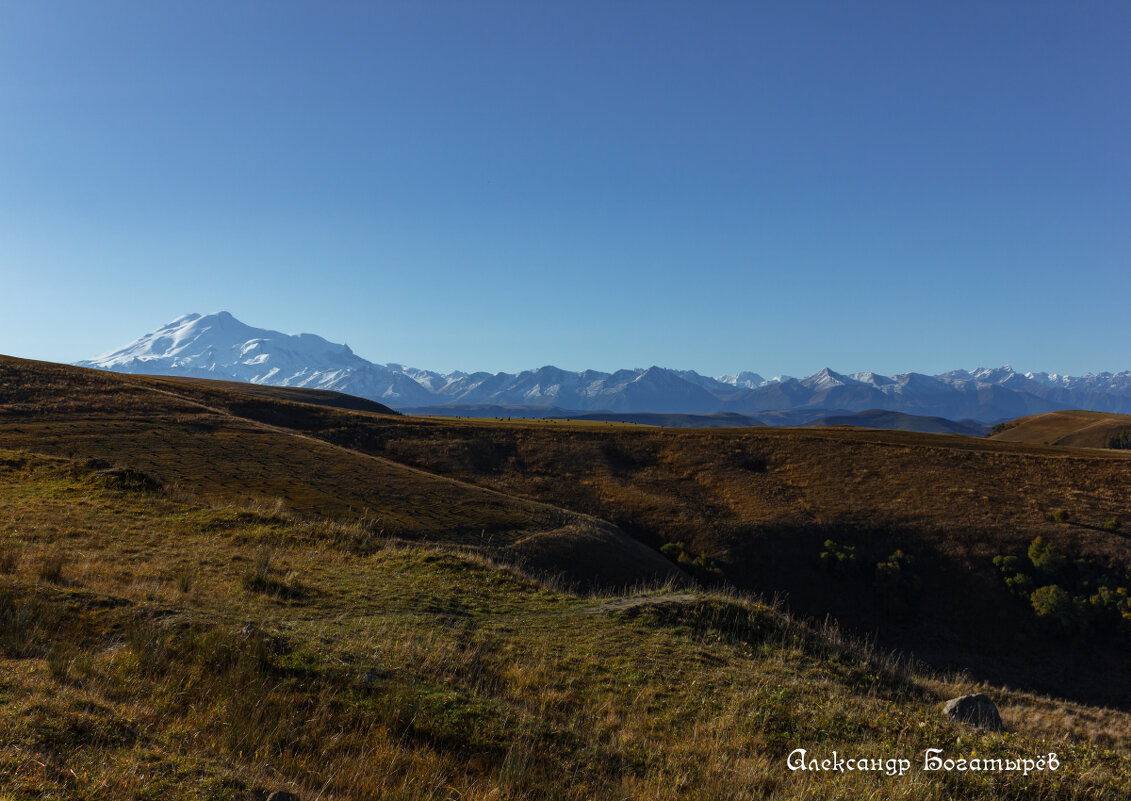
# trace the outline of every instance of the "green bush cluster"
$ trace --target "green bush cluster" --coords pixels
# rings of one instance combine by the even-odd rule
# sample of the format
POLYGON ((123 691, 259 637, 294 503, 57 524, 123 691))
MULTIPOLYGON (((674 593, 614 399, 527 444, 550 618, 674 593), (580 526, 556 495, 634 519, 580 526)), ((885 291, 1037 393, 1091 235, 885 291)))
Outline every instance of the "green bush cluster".
POLYGON ((1050 625, 1062 633, 1085 637, 1105 637, 1114 634, 1131 643, 1131 570, 1085 558, 1070 558, 1038 535, 1030 545, 1025 559, 1014 555, 1001 555, 994 557, 993 562, 1000 572, 1007 587, 1030 605, 1037 621, 1050 625))
POLYGON ((1131 428, 1112 435, 1108 437, 1105 444, 1107 448, 1116 449, 1131 449, 1131 428))
POLYGON ((714 561, 702 553, 696 555, 683 543, 683 541, 666 543, 659 549, 662 553, 692 575, 705 580, 716 580, 722 578, 723 572, 714 561))
POLYGON ((842 546, 832 539, 826 539, 823 545, 824 549, 820 554, 819 558, 822 565, 831 572, 843 572, 856 563, 856 546, 842 546))
POLYGON ((918 577, 914 571, 915 559, 897 548, 885 561, 878 562, 876 566, 876 579, 879 586, 891 592, 900 592, 916 588, 919 583, 918 577))
POLYGON ((871 582, 872 587, 888 610, 896 613, 908 611, 916 599, 920 584, 915 558, 899 548, 886 557, 872 563, 878 553, 858 553, 855 545, 843 545, 832 539, 825 539, 818 563, 829 573, 846 578, 851 577, 860 582, 871 582))
POLYGON ((886 559, 876 563, 874 577, 875 585, 888 611, 897 615, 905 614, 912 609, 920 588, 920 580, 916 570, 916 559, 898 548, 886 559))

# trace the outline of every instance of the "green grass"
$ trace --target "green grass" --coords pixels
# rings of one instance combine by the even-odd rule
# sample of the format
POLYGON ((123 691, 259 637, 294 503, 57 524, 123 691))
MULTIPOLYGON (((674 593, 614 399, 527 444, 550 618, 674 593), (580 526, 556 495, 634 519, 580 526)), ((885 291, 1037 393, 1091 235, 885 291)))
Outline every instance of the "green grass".
POLYGON ((1131 774, 1131 724, 1126 714, 993 689, 1011 731, 986 735, 949 723, 940 712, 944 698, 972 688, 968 682, 916 672, 829 629, 806 626, 775 609, 738 594, 659 590, 635 600, 565 594, 465 550, 384 538, 356 548, 361 526, 301 519, 283 510, 218 507, 175 494, 104 487, 66 461, 0 451, 0 547, 24 554, 0 581, 0 798, 249 798, 251 793, 290 788, 305 799, 389 798, 422 799, 1056 798, 1122 799, 1131 774), (952 754, 1015 757, 1058 751, 1063 769, 1039 775, 910 772, 904 777, 792 773, 784 759, 797 746, 814 753, 917 757, 929 746, 952 754), (63 554, 62 581, 43 581, 38 555, 63 554))

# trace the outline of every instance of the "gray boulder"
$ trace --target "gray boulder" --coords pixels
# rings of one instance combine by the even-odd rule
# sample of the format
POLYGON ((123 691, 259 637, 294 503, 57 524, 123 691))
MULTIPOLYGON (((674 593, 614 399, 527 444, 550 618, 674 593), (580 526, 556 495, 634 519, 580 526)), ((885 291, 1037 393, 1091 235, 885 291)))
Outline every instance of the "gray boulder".
POLYGON ((995 704, 987 695, 980 693, 958 697, 947 701, 944 707, 944 711, 951 720, 971 725, 984 730, 997 732, 1003 730, 1002 720, 995 704))

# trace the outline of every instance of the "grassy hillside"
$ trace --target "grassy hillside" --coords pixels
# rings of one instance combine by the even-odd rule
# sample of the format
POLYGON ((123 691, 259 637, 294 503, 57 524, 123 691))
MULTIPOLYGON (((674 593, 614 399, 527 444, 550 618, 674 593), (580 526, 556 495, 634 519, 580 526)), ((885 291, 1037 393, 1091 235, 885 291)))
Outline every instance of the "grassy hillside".
POLYGON ((630 413, 598 412, 596 413, 570 415, 568 419, 579 421, 604 421, 668 427, 693 428, 733 428, 765 425, 762 421, 749 416, 732 413, 698 414, 663 413, 630 413))
POLYGON ((988 427, 974 421, 955 421, 940 417, 916 415, 881 409, 872 409, 852 414, 825 416, 805 423, 805 427, 837 426, 846 425, 859 427, 892 430, 915 431, 923 433, 954 434, 969 436, 982 436, 987 433, 988 427))
POLYGON ((683 589, 616 598, 562 593, 457 547, 383 538, 357 549, 370 535, 367 522, 331 522, 107 480, 106 472, 80 461, 0 450, 0 798, 250 799, 285 788, 305 799, 944 799, 1122 799, 1131 777, 1131 719, 1124 713, 990 688, 1002 709, 1008 733, 986 734, 946 721, 941 700, 976 688, 966 680, 924 674, 742 596, 683 589), (813 754, 910 759, 915 765, 903 775, 791 772, 786 757, 799 746, 813 754), (940 748, 949 758, 1014 759, 1057 753, 1057 772, 924 772, 920 765, 926 748, 940 748))
POLYGON ((249 504, 351 525, 361 518, 369 535, 460 545, 572 582, 610 587, 677 576, 782 598, 793 612, 820 620, 831 614, 850 630, 946 669, 964 669, 985 680, 1107 704, 1131 706, 1131 675, 1126 672, 1131 555, 1131 453, 902 432, 843 429, 743 429, 675 430, 596 422, 413 419, 254 396, 205 381, 180 382, 9 360, 0 361, 0 445, 142 470, 166 486, 215 503, 249 504), (1037 537, 1057 554, 1039 569, 1027 555, 1037 537))
POLYGON ((1068 410, 1023 417, 1003 425, 1001 429, 992 434, 991 438, 1000 441, 1044 444, 1086 448, 1104 448, 1109 437, 1131 430, 1131 416, 1099 412, 1068 410))
POLYGON ((371 536, 393 536, 478 546, 497 556, 538 566, 546 563, 543 550, 556 556, 556 571, 573 580, 618 584, 663 578, 677 572, 669 562, 611 526, 559 508, 439 476, 302 434, 301 429, 326 430, 358 418, 372 430, 398 422, 396 417, 281 400, 289 391, 260 396, 244 392, 245 385, 122 375, 0 357, 0 445, 90 461, 107 470, 121 465, 145 474, 158 484, 216 502, 249 504, 333 520, 363 521, 371 536), (597 571, 589 564, 595 553, 602 557, 597 571))
POLYGON ((161 380, 196 387, 209 387, 227 392, 294 403, 304 403, 351 410, 393 415, 399 413, 384 405, 364 398, 339 392, 297 387, 283 387, 231 381, 203 381, 193 378, 177 376, 163 376, 161 380))
POLYGON ((1008 443, 966 437, 845 429, 660 430, 610 426, 583 428, 567 423, 402 420, 394 427, 376 428, 359 420, 313 434, 406 464, 606 519, 654 548, 670 544, 704 581, 719 573, 731 584, 770 595, 784 594, 793 610, 819 618, 831 613, 848 626, 941 665, 974 669, 995 680, 1116 703, 1131 700, 1131 679, 1121 667, 1128 656, 1123 640, 1069 627, 1049 629, 1026 600, 1010 592, 993 560, 999 556, 1023 556, 1038 535, 1069 556, 1120 574, 1131 566, 1131 542, 1121 530, 1105 530, 1109 521, 1131 523, 1131 463, 1127 453, 1008 443), (897 551, 905 555, 899 588, 891 589, 885 567, 897 551), (854 557, 836 565, 823 557, 829 541, 854 557), (1057 522, 1053 517, 1067 509, 1072 522, 1057 522))

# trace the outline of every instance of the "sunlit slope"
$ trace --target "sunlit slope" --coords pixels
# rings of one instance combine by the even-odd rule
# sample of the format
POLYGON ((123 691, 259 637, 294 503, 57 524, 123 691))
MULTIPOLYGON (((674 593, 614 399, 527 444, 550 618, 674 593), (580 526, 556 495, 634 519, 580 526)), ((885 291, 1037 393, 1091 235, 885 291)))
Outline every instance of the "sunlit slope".
POLYGON ((1007 424, 1002 431, 992 435, 992 440, 1090 448, 1105 448, 1108 438, 1131 430, 1131 415, 1075 410, 1066 410, 1019 418, 1007 424))
MULTIPOLYGON (((942 666, 965 669, 994 681, 1120 705, 1131 699, 1126 646, 1073 613, 1058 630, 1037 619, 1030 598, 1008 588, 994 558, 1022 559, 1036 536, 1056 547, 1069 567, 1084 559, 1091 571, 1121 577, 1131 563, 1131 453, 894 431, 843 429, 751 429, 673 430, 600 422, 448 420, 400 417, 257 397, 210 383, 123 376, 9 360, 6 369, 0 444, 136 466, 206 498, 257 503, 340 520, 364 516, 373 532, 507 550, 540 571, 608 586, 672 575, 676 567, 706 583, 721 581, 787 600, 791 609, 819 619, 831 614, 850 628, 942 666)), ((1086 609, 1095 590, 1078 570, 1073 575, 1037 577, 1027 592, 1064 580, 1086 609)), ((1120 577, 1109 589, 1131 586, 1120 577)))
POLYGON ((360 414, 368 425, 380 427, 397 418, 281 400, 288 390, 272 389, 272 397, 252 395, 213 382, 187 383, 5 358, 0 363, 0 445, 127 466, 150 474, 166 487, 174 487, 216 502, 258 504, 331 519, 365 519, 373 533, 498 547, 514 545, 526 560, 542 565, 541 549, 530 546, 530 535, 537 534, 576 561, 571 542, 580 530, 586 551, 596 548, 606 556, 604 580, 628 582, 673 574, 671 563, 612 528, 542 503, 442 477, 299 433, 290 426, 332 425, 360 414))
POLYGON ((298 519, 290 514, 223 507, 163 492, 109 490, 86 463, 0 450, 0 797, 16 799, 261 799, 279 789, 322 801, 448 799, 677 801, 683 799, 918 799, 1123 801, 1130 776, 1131 719, 1124 713, 927 675, 745 597, 689 590, 618 598, 592 598, 555 591, 476 556, 435 545, 383 541, 361 553, 352 546, 360 525, 298 519), (1003 712, 1007 733, 982 733, 945 719, 943 700, 975 689, 991 693, 1003 712), (1057 753, 1057 771, 923 771, 927 748, 955 757, 1013 760, 1057 753), (786 760, 797 747, 817 756, 908 760, 909 765, 847 773, 789 771, 786 760))

